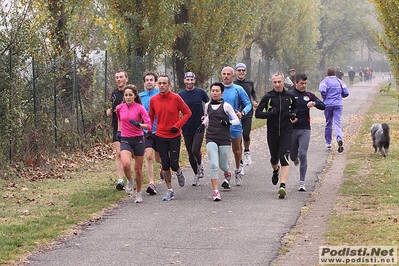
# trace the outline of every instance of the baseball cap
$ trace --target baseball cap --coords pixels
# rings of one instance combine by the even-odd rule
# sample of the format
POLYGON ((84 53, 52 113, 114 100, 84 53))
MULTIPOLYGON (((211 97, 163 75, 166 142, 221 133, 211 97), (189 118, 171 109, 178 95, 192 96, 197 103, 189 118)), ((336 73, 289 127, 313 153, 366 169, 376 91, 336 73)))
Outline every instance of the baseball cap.
POLYGON ((185 80, 187 78, 191 78, 195 79, 196 78, 194 73, 192 72, 186 72, 184 76, 185 80))
POLYGON ((247 68, 245 64, 243 63, 237 63, 235 67, 236 70, 238 68, 241 67, 245 69, 247 68))
POLYGON ((294 71, 296 70, 292 68, 292 69, 289 70, 289 72, 294 71))

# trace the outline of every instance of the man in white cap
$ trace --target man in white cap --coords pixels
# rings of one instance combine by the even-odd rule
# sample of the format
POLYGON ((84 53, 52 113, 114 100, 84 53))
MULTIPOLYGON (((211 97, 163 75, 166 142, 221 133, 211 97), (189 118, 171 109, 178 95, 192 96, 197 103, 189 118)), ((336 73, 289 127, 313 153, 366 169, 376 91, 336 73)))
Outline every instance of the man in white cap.
POLYGON ((191 186, 199 186, 199 178, 203 178, 204 174, 204 170, 202 162, 202 158, 201 149, 205 131, 197 129, 202 129, 201 125, 202 121, 201 119, 204 115, 203 104, 209 101, 209 98, 206 92, 201 88, 195 86, 196 78, 194 72, 186 72, 184 78, 185 88, 178 93, 190 109, 192 113, 192 115, 184 125, 182 129, 185 144, 189 157, 190 164, 194 173, 194 178, 191 186))
MULTIPOLYGON (((235 73, 236 79, 232 82, 243 87, 249 98, 251 102, 253 107, 257 108, 258 102, 253 81, 249 79, 246 79, 247 70, 247 66, 243 63, 237 63, 235 67, 235 73)), ((253 108, 241 118, 241 122, 243 130, 244 150, 242 166, 242 170, 241 172, 243 175, 243 168, 244 164, 246 165, 250 165, 252 161, 251 159, 249 145, 250 147, 250 134, 252 126, 253 108)))

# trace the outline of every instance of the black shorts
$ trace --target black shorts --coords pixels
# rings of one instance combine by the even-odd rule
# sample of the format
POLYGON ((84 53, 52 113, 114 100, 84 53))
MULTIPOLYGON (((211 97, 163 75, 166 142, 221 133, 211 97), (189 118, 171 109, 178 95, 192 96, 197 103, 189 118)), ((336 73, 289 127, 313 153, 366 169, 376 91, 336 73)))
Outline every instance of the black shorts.
POLYGON ((151 148, 158 152, 157 145, 155 139, 156 137, 154 133, 153 135, 154 139, 150 140, 145 137, 144 138, 145 145, 145 149, 150 148, 151 148))
POLYGON ((144 141, 143 136, 137 136, 139 137, 128 138, 122 137, 121 140, 120 145, 120 149, 121 151, 126 150, 130 151, 132 153, 136 156, 143 156, 144 154, 144 141))

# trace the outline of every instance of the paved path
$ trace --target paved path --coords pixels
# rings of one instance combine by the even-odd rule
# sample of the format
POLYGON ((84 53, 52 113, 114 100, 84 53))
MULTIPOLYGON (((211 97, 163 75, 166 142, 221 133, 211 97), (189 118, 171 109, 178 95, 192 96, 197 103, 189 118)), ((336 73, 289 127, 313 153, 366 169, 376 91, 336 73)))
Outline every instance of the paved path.
MULTIPOLYGON (((266 127, 259 128, 251 134, 252 141, 251 150, 253 165, 246 167, 242 187, 232 186, 231 190, 221 190, 222 202, 213 202, 211 198, 212 192, 205 159, 206 176, 201 182, 201 187, 191 187, 192 173, 190 167, 184 170, 188 184, 183 188, 179 188, 174 177, 175 200, 168 202, 160 201, 166 190, 164 183, 158 186, 158 196, 145 196, 143 204, 135 204, 132 197, 104 215, 99 223, 87 227, 79 234, 61 242, 52 249, 42 253, 37 253, 31 256, 27 265, 182 265, 270 265, 278 256, 282 238, 296 223, 302 208, 306 204, 327 161, 330 152, 324 149, 324 119, 322 111, 312 109, 312 138, 308 156, 309 165, 306 185, 308 192, 298 192, 299 168, 292 165, 287 187, 287 198, 278 200, 277 192, 278 186, 272 186, 270 159, 266 142, 266 127)), ((350 87, 350 96, 345 100, 344 117, 349 117, 357 113, 373 90, 377 89, 377 83, 385 80, 377 79, 371 84, 361 83, 350 87)), ((349 119, 343 119, 343 128, 348 127, 349 119)), ((332 152, 336 153, 336 145, 332 152)))

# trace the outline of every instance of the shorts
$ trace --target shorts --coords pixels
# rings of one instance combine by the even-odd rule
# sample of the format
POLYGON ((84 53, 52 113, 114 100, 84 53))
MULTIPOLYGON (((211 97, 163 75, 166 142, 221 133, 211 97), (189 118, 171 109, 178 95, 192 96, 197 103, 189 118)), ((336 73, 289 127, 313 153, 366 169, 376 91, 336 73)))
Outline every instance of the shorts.
POLYGON ((136 156, 143 156, 144 154, 144 141, 143 136, 139 136, 135 137, 129 138, 122 137, 120 143, 120 149, 121 151, 126 150, 130 151, 132 153, 136 156))
POLYGON ((234 140, 235 139, 241 136, 242 134, 242 126, 240 123, 239 125, 231 126, 230 127, 231 138, 234 140))
POLYGON ((145 147, 145 149, 150 148, 151 148, 158 152, 157 145, 155 139, 156 137, 154 133, 153 135, 154 139, 152 140, 150 140, 144 137, 145 147))

